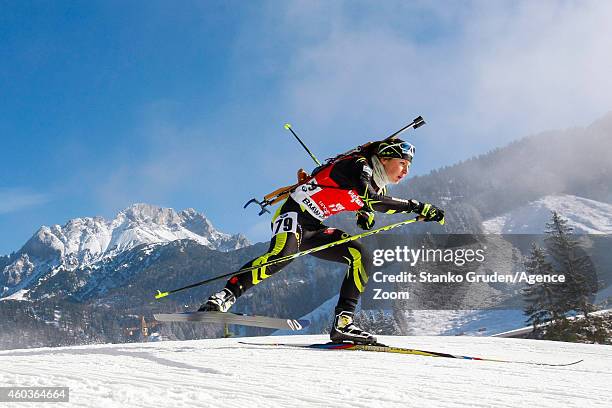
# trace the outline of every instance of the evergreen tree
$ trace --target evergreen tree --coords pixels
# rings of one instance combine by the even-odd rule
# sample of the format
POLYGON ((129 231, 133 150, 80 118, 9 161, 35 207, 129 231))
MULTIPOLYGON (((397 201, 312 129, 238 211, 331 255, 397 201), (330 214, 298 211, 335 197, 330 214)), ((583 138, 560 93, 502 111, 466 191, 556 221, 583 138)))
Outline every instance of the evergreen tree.
POLYGON ((565 275, 565 282, 558 284, 537 283, 524 289, 523 294, 527 303, 525 314, 530 317, 528 321, 534 325, 534 334, 539 338, 561 341, 609 343, 610 319, 587 315, 595 309, 589 298, 597 291, 597 282, 593 263, 580 246, 580 242, 572 233, 572 229, 564 219, 553 211, 550 223, 545 224, 547 236, 545 240, 550 262, 547 260, 545 251, 534 243, 526 265, 527 271, 531 274, 547 275, 552 273, 565 275), (567 319, 569 312, 582 312, 585 317, 580 319, 567 319), (541 324, 545 322, 549 322, 545 327, 541 324))
MULTIPOLYGON (((561 291, 562 287, 558 284, 552 284, 545 282, 539 282, 528 286, 522 290, 522 294, 526 303, 524 310, 525 315, 528 316, 527 322, 533 325, 533 333, 541 333, 541 327, 542 323, 561 318, 563 314, 559 305, 560 301, 563 297, 561 291)), ((530 275, 549 275, 554 273, 553 267, 546 259, 546 255, 543 249, 533 242, 530 254, 525 264, 526 270, 530 275)))
POLYGON ((552 264, 557 273, 565 275, 565 283, 563 287, 563 296, 559 301, 558 305, 561 312, 565 313, 573 311, 581 312, 586 316, 595 309, 589 299, 597 290, 597 282, 593 263, 580 247, 579 242, 572 234, 573 229, 568 224, 557 212, 553 212, 551 222, 546 224, 546 232, 547 236, 545 240, 548 254, 552 260, 552 264))

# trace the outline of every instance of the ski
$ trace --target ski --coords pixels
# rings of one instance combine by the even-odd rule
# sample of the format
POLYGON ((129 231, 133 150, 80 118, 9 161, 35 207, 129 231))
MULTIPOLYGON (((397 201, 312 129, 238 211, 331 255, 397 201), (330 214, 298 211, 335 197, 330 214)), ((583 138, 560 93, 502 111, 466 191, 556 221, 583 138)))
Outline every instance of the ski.
POLYGON ((205 312, 197 312, 188 312, 165 314, 154 314, 154 318, 158 321, 163 322, 196 322, 209 323, 228 324, 278 329, 285 329, 295 331, 302 330, 310 325, 310 321, 298 319, 286 319, 226 312, 219 312, 215 311, 205 312))
POLYGON ((399 347, 389 346, 378 343, 369 345, 365 344, 341 343, 305 344, 277 343, 269 343, 241 342, 240 344, 262 346, 270 346, 287 347, 311 349, 328 350, 355 350, 375 352, 382 352, 437 357, 470 360, 523 364, 542 366, 558 367, 576 365, 584 360, 579 360, 568 363, 547 363, 496 359, 484 358, 451 354, 399 347))

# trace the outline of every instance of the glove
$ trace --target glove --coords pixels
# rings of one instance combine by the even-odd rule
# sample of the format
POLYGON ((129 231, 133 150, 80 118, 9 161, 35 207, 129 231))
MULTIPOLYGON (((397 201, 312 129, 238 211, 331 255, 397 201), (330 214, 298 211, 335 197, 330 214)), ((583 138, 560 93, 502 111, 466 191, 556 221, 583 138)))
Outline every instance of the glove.
POLYGON ((375 223, 374 218, 374 213, 363 211, 359 211, 356 213, 357 217, 357 225, 364 230, 369 230, 373 227, 375 223))
POLYGON ((444 223, 444 211, 429 203, 422 203, 415 200, 411 200, 414 205, 412 211, 422 216, 425 222, 429 222, 433 221, 438 222, 443 225, 444 223))

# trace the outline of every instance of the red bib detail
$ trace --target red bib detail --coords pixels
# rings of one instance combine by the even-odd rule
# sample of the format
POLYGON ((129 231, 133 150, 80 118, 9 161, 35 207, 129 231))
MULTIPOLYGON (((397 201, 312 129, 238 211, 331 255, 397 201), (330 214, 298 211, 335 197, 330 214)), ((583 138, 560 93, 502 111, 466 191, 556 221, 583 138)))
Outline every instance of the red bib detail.
POLYGON ((361 209, 364 203, 354 189, 348 189, 332 188, 339 185, 329 176, 334 166, 332 165, 317 173, 311 181, 314 185, 304 185, 297 188, 290 196, 299 204, 305 206, 309 213, 315 217, 321 220, 325 219, 332 215, 345 211, 355 211, 361 209))

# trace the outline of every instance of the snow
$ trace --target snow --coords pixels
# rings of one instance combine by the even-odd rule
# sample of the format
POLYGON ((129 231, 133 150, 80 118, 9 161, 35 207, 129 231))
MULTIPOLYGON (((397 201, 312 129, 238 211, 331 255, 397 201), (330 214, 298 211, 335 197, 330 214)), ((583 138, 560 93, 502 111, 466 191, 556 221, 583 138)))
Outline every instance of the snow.
MULTIPOLYGON (((582 363, 566 367, 552 367, 357 351, 333 351, 241 345, 237 341, 310 343, 327 341, 326 336, 288 336, 233 339, 215 339, 191 341, 89 346, 0 351, 0 383, 4 386, 66 386, 70 388, 70 403, 61 406, 96 407, 144 407, 169 405, 173 407, 365 407, 514 407, 518 406, 557 407, 609 407, 612 401, 612 392, 609 386, 612 375, 612 346, 565 343, 529 340, 476 337, 401 337, 383 336, 380 340, 391 345, 480 357, 558 363, 584 359, 582 363)), ((24 404, 2 404, 19 408, 24 404)))
POLYGON ((405 317, 408 327, 408 333, 412 335, 432 335, 455 336, 459 335, 480 336, 488 336, 521 327, 525 325, 526 318, 521 310, 491 309, 493 310, 417 310, 405 311, 405 317))
MULTIPOLYGON (((14 262, 6 267, 0 274, 4 273, 8 278, 6 282, 9 286, 0 286, 0 295, 5 296, 1 299, 5 299, 18 292, 28 287, 31 283, 36 281, 55 265, 49 262, 43 262, 36 264, 29 261, 28 254, 21 254, 21 256, 14 262)), ((23 291, 21 296, 25 296, 29 290, 27 291, 23 291)))
MULTIPOLYGON (((406 330, 405 334, 424 336, 435 336, 439 335, 448 336, 464 335, 477 336, 489 336, 525 326, 526 318, 521 309, 460 310, 403 310, 406 330)), ((334 309, 338 300, 337 294, 309 313, 299 318, 309 320, 312 324, 303 331, 307 334, 318 334, 329 328, 333 318, 334 309)), ((272 335, 289 335, 293 333, 285 330, 276 330, 272 335)))
MULTIPOLYGON (((489 336, 525 326, 526 318, 522 311, 518 309, 492 309, 490 310, 405 310, 403 319, 406 323, 406 333, 411 335, 426 336, 455 336, 459 335, 480 336, 489 336)), ((334 310, 338 300, 338 294, 325 302, 311 312, 299 318, 311 321, 310 326, 303 331, 308 334, 318 334, 329 328, 333 320, 334 310)), ((275 336, 289 335, 293 334, 288 330, 277 330, 271 334, 275 336)))
POLYGON ((570 195, 551 195, 515 209, 510 212, 483 222, 483 229, 485 233, 494 234, 539 234, 543 232, 546 223, 550 221, 552 211, 558 212, 563 218, 568 220, 568 225, 574 228, 574 233, 581 234, 612 234, 612 205, 605 203, 581 197, 570 195))
POLYGON ((1 298, 0 297, 0 301, 7 300, 26 301, 30 301, 24 296, 30 291, 25 289, 22 289, 18 291, 9 296, 1 298))
MULTIPOLYGON (((529 333, 533 331, 533 326, 525 326, 520 328, 498 333, 493 335, 493 337, 517 337, 529 333)), ((610 314, 612 313, 612 309, 606 309, 604 310, 599 310, 595 312, 590 313, 590 316, 600 316, 610 314)), ((571 316, 567 318, 570 320, 577 318, 582 318, 585 316, 581 314, 575 316, 571 316)))

